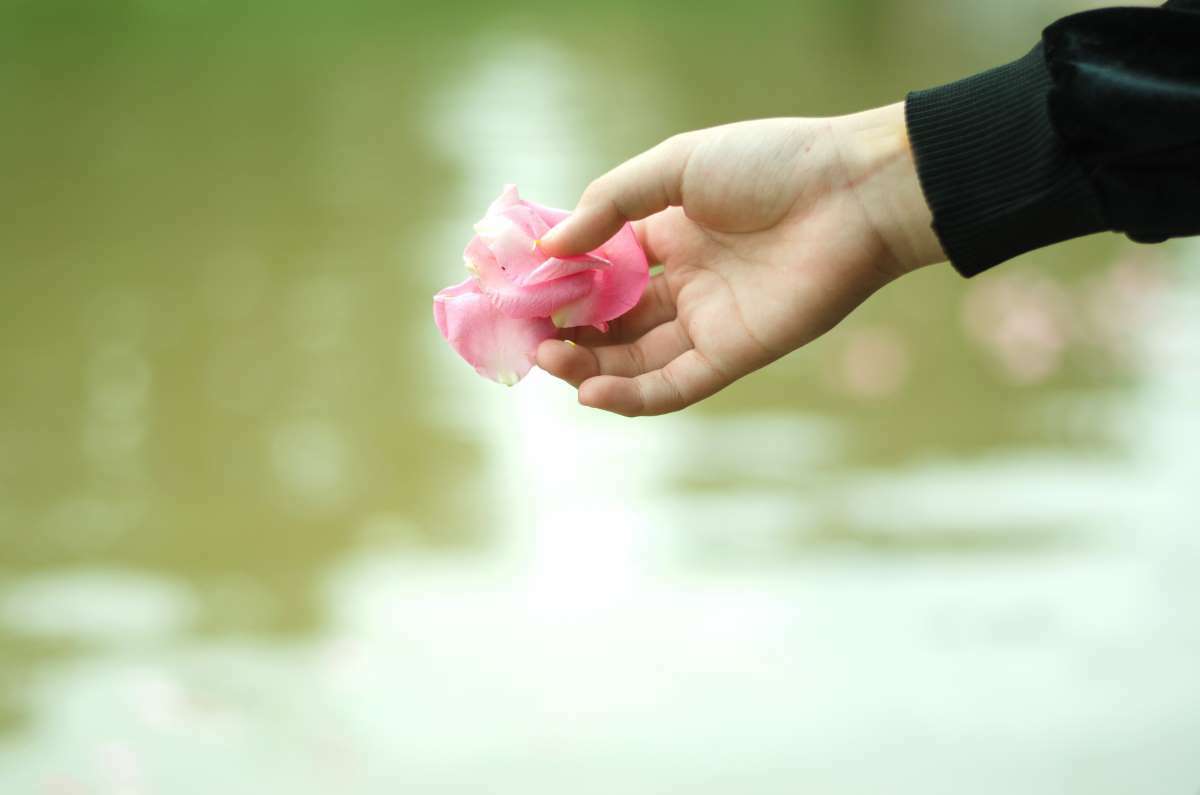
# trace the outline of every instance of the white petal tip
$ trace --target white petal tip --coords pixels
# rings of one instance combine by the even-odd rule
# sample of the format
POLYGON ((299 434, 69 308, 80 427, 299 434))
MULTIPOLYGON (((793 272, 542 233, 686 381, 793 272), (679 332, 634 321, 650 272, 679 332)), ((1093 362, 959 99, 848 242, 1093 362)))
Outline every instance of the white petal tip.
POLYGON ((506 228, 508 221, 501 216, 488 215, 473 225, 473 228, 480 237, 486 240, 500 235, 506 228))

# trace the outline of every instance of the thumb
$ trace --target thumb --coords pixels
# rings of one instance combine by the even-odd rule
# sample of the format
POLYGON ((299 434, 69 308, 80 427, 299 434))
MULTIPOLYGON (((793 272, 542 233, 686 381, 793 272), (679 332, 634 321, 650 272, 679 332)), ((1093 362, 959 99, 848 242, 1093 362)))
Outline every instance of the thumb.
POLYGON ((596 249, 618 232, 625 223, 641 219, 672 206, 681 205, 683 175, 695 141, 693 134, 681 134, 673 137, 623 163, 591 183, 584 192, 574 212, 542 237, 540 247, 548 254, 561 257, 578 255, 596 249))

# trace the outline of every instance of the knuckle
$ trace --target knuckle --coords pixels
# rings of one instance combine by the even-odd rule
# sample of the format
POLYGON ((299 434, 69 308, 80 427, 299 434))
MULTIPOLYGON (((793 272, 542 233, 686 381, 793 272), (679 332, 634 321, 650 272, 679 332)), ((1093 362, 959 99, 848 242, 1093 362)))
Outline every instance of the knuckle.
POLYGON ((676 133, 665 140, 662 145, 663 148, 668 150, 673 156, 686 159, 690 152, 695 149, 701 140, 699 131, 692 130, 684 132, 676 133))
POLYGON ((641 346, 635 343, 628 346, 626 350, 627 356, 635 374, 639 374, 646 371, 646 363, 645 354, 641 346))
POLYGON ((608 201, 608 180, 604 177, 600 177, 591 181, 586 187, 581 197, 580 204, 591 205, 599 205, 608 201))
POLYGON ((681 409, 687 405, 687 401, 676 380, 668 368, 664 368, 661 372, 661 378, 664 388, 664 394, 658 413, 669 413, 681 409))
POLYGON ((662 149, 669 150, 678 149, 686 145, 688 133, 675 133, 662 141, 658 146, 662 149))

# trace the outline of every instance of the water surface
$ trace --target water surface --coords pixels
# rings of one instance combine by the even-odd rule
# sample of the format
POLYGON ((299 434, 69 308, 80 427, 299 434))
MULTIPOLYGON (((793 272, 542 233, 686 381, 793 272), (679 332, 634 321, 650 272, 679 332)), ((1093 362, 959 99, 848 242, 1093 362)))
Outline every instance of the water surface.
POLYGON ((1186 243, 1144 249, 1110 236, 1069 243, 968 282, 939 267, 890 287, 829 336, 686 414, 633 422, 579 409, 570 389, 538 373, 510 391, 482 381, 446 350, 430 322, 429 295, 457 277, 465 231, 505 181, 546 203, 568 206, 591 177, 675 131, 760 115, 847 113, 1020 55, 1051 16, 1086 4, 889 2, 799 3, 489 7, 446 5, 422 14, 386 7, 131 3, 100 11, 72 2, 13 5, 4 37, 0 319, 0 778, 7 793, 460 792, 1064 792, 1193 791, 1197 786, 1200 539, 1192 494, 1199 457, 1200 248, 1186 243))

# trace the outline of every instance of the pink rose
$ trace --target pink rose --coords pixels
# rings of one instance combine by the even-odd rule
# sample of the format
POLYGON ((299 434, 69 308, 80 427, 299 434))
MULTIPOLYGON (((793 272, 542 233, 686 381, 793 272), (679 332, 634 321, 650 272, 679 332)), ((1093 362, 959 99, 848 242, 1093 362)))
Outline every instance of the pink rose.
POLYGON ((565 258, 550 257, 541 251, 537 242, 551 228, 569 216, 566 211, 549 208, 519 198, 515 185, 508 185, 475 228, 477 233, 467 246, 463 256, 471 276, 462 283, 444 289, 434 296, 434 318, 440 331, 454 349, 483 376, 511 386, 531 370, 539 342, 555 336, 557 329, 590 325, 606 332, 607 322, 625 313, 639 301, 649 279, 648 261, 629 223, 610 240, 587 255, 565 258))

